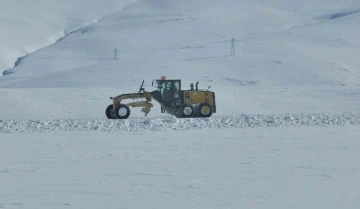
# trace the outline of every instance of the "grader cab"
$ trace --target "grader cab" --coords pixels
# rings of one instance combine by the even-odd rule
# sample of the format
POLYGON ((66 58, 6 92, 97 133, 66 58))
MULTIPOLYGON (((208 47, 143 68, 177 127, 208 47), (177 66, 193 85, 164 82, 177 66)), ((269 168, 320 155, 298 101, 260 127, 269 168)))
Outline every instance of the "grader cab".
POLYGON ((149 113, 153 105, 150 101, 154 100, 160 104, 161 108, 161 113, 166 113, 171 114, 178 118, 210 117, 214 113, 216 113, 215 93, 209 90, 210 86, 207 90, 201 89, 203 90, 198 89, 198 81, 195 89, 192 82, 189 90, 181 90, 181 80, 175 79, 167 80, 165 76, 160 79, 152 81, 152 86, 156 88, 156 90, 149 92, 143 88, 144 80, 142 83, 138 92, 137 93, 123 94, 110 98, 113 102, 106 109, 106 115, 108 119, 125 119, 129 117, 130 113, 130 107, 142 107, 142 112, 144 112, 146 117, 149 113), (127 99, 144 99, 141 101, 125 103, 122 102, 127 99))

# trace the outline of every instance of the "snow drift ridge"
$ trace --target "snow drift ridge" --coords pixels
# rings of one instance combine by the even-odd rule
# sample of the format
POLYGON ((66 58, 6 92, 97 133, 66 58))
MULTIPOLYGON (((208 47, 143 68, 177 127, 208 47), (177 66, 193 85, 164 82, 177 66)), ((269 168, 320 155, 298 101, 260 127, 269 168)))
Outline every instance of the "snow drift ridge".
POLYGON ((51 131, 86 131, 109 132, 119 131, 132 132, 157 131, 177 130, 200 129, 236 128, 278 127, 281 126, 313 126, 336 125, 338 126, 347 124, 360 125, 360 113, 352 113, 332 114, 318 113, 316 114, 300 114, 276 115, 249 115, 227 116, 214 116, 210 118, 200 119, 179 119, 172 117, 153 118, 143 119, 137 118, 125 120, 89 119, 91 120, 76 120, 72 119, 43 121, 41 120, 24 120, 20 121, 10 120, 0 120, 0 133, 42 132, 51 131))

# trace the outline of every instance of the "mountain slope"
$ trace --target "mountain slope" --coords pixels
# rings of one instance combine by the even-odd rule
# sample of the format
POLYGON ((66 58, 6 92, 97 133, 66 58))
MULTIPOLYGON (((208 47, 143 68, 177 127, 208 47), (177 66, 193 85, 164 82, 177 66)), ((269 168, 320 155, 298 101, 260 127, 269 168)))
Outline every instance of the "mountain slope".
POLYGON ((68 0, 50 1, 31 0, 33 1, 2 1, 0 8, 0 25, 1 29, 0 48, 0 73, 5 70, 12 68, 19 57, 21 57, 54 43, 60 38, 74 30, 97 21, 101 17, 106 14, 120 10, 125 6, 132 2, 131 0, 106 0, 102 1, 88 0, 79 0, 75 2, 68 0))

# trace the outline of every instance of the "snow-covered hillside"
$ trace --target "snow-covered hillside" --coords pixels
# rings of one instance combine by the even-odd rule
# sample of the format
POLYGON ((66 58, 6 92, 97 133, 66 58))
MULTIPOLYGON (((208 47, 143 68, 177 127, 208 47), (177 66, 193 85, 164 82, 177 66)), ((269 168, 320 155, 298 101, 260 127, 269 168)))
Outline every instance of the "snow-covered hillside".
POLYGON ((96 22, 103 16, 112 12, 118 11, 133 1, 131 0, 105 0, 101 1, 87 0, 78 0, 74 2, 70 0, 52 1, 40 1, 36 0, 22 1, 13 1, 5 0, 0 3, 0 25, 1 29, 0 48, 0 72, 4 71, 13 67, 18 58, 55 43, 58 39, 71 32, 86 25, 96 22))
MULTIPOLYGON (((11 86, 32 87, 40 87, 79 86, 93 87, 95 85, 118 87, 124 83, 123 79, 145 73, 140 79, 149 79, 165 73, 170 77, 178 77, 189 79, 208 76, 210 80, 218 81, 218 77, 246 80, 243 82, 276 85, 301 84, 314 84, 331 82, 335 85, 343 83, 354 86, 359 86, 358 68, 359 63, 353 56, 359 52, 359 30, 357 26, 360 14, 354 7, 360 7, 360 3, 351 4, 341 3, 334 4, 325 10, 324 3, 311 4, 311 10, 292 3, 285 9, 278 3, 270 4, 265 1, 182 1, 136 1, 121 11, 105 15, 97 22, 76 30, 59 40, 56 44, 30 55, 18 62, 18 66, 3 73, 7 75, 16 72, 4 81, 18 78, 16 84, 11 82, 11 86), (233 36, 236 40, 236 57, 228 57, 230 49, 229 41, 233 36), (112 62, 115 47, 119 50, 119 60, 112 62), (67 83, 62 80, 65 75, 67 83), (83 79, 85 75, 90 79, 83 79), (186 68, 192 73, 187 73, 186 68), (46 80, 46 85, 42 84, 46 80)), ((7 86, 6 82, 1 86, 7 86)))
POLYGON ((0 145, 0 208, 172 208, 360 208, 356 200, 359 184, 356 178, 360 175, 358 147, 360 116, 360 1, 307 0, 299 1, 273 0, 109 0, 50 1, 33 0, 29 1, 6 1, 0 3, 0 145), (187 89, 198 80, 201 89, 211 88, 216 94, 217 113, 207 119, 177 119, 161 112, 157 103, 146 118, 139 108, 133 108, 129 119, 122 121, 105 119, 105 108, 111 103, 110 96, 138 91, 142 80, 146 90, 152 91, 151 81, 165 75, 169 79, 182 79, 182 88, 187 89), (230 56, 231 42, 234 37, 235 56, 230 56), (117 59, 113 59, 117 49, 117 59))

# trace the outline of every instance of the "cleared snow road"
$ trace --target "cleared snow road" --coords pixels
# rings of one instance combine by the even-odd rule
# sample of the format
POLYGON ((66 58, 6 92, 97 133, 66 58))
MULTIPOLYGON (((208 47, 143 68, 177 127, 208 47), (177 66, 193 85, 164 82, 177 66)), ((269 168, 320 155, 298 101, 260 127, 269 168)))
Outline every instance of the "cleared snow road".
POLYGON ((336 125, 344 125, 349 124, 356 125, 360 125, 360 113, 347 113, 335 114, 317 113, 315 114, 299 114, 277 115, 249 115, 227 116, 214 116, 210 118, 200 119, 178 119, 174 117, 144 118, 135 118, 124 120, 91 119, 87 120, 74 120, 76 119, 55 120, 0 120, 0 133, 48 132, 49 131, 94 131, 103 132, 124 131, 128 132, 149 131, 185 130, 194 129, 207 129, 230 128, 249 128, 268 127, 291 126, 313 126, 336 125))

